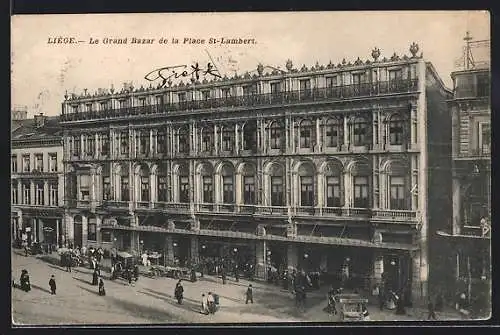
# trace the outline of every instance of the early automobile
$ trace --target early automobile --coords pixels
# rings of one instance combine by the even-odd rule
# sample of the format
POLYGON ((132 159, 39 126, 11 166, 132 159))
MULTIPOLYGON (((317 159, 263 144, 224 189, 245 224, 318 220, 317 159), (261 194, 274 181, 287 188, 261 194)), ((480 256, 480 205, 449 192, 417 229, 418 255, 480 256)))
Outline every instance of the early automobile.
POLYGON ((334 296, 335 304, 337 308, 339 313, 340 321, 366 321, 368 313, 366 307, 368 303, 368 299, 363 298, 358 294, 354 294, 344 293, 334 296))
POLYGON ((135 264, 136 266, 137 262, 136 258, 132 255, 126 252, 117 252, 114 265, 114 269, 112 277, 113 279, 118 278, 128 279, 127 274, 127 269, 129 269, 132 274, 135 264))

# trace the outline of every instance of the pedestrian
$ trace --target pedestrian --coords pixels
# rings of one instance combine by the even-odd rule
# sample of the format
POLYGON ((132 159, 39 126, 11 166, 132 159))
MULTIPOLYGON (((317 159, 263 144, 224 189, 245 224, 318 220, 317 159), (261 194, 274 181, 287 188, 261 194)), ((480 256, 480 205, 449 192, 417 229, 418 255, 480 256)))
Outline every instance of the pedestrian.
POLYGON ((104 283, 102 278, 100 278, 99 281, 98 291, 100 296, 105 296, 106 294, 104 286, 104 283))
POLYGON ((384 291, 382 287, 379 287, 378 297, 379 307, 381 311, 383 310, 386 302, 386 296, 384 291))
POLYGON ((68 253, 66 256, 66 271, 68 272, 72 272, 71 268, 72 266, 72 260, 71 253, 68 253))
POLYGON ((197 280, 196 275, 196 271, 194 265, 191 269, 191 271, 190 278, 191 282, 196 282, 197 280))
POLYGON ((182 304, 183 296, 184 289, 182 285, 181 280, 179 280, 175 288, 174 295, 178 303, 178 304, 182 304))
POLYGON ((227 278, 225 269, 222 269, 222 278, 223 284, 227 284, 226 283, 227 278))
POLYGON ((370 319, 368 310, 366 305, 364 303, 362 306, 362 311, 363 321, 369 321, 370 319))
POLYGON ((49 285, 51 292, 52 295, 56 295, 56 283, 54 275, 52 275, 49 281, 49 285))
POLYGON ((234 273, 235 277, 235 281, 238 282, 239 282, 239 269, 237 265, 235 267, 235 275, 234 273))
POLYGON ((201 302, 201 313, 206 315, 209 314, 208 303, 207 298, 203 292, 201 302))
POLYGON ((25 255, 26 258, 28 255, 28 244, 27 242, 23 242, 24 249, 25 255))
POLYGON ((20 279, 20 281, 21 289, 25 291, 26 292, 28 292, 32 289, 31 288, 28 271, 25 269, 23 269, 22 272, 20 279))
POLYGON ((246 292, 246 300, 245 304, 249 304, 248 303, 249 300, 253 305, 253 291, 252 284, 249 284, 249 285, 246 292))
POLYGON ((332 285, 328 293, 328 306, 327 308, 328 312, 334 315, 338 314, 337 313, 336 308, 335 295, 336 291, 332 285))
POLYGON ((432 320, 437 320, 437 318, 435 312, 435 306, 431 300, 429 300, 428 305, 428 315, 427 320, 429 320, 434 319, 432 320))
POLYGON ((128 268, 127 266, 126 273, 128 281, 128 284, 131 285, 132 283, 132 272, 129 266, 128 268))
POLYGON ((208 310, 210 314, 215 314, 215 300, 212 294, 212 292, 208 292, 207 298, 207 302, 208 310))
POLYGON ((92 280, 92 284, 93 286, 97 286, 98 284, 98 274, 96 270, 94 270, 92 280))
POLYGON ((134 267, 134 279, 137 283, 139 276, 139 268, 137 264, 134 267))

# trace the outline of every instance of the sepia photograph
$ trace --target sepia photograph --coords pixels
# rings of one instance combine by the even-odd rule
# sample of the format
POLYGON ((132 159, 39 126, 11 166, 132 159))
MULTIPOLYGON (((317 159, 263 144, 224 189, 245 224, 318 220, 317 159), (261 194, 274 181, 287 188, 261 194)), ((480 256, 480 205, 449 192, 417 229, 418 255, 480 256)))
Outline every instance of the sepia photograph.
POLYGON ((245 12, 11 15, 11 191, 11 327, 42 326, 267 324, 318 323, 329 324, 414 321, 469 321, 491 319, 491 80, 490 13, 486 11, 322 11, 314 12, 245 12))

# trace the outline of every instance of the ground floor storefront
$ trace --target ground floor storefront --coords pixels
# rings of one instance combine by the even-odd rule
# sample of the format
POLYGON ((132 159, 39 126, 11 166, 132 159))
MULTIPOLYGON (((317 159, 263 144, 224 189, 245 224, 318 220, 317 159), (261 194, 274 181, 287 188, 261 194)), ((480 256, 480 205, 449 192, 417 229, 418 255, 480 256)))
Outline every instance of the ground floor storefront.
POLYGON ((62 215, 56 211, 48 211, 44 210, 36 211, 26 211, 18 210, 11 213, 11 238, 16 246, 20 246, 26 243, 30 248, 35 244, 42 246, 48 250, 54 250, 58 247, 62 247, 65 243, 64 225, 62 219, 62 215))

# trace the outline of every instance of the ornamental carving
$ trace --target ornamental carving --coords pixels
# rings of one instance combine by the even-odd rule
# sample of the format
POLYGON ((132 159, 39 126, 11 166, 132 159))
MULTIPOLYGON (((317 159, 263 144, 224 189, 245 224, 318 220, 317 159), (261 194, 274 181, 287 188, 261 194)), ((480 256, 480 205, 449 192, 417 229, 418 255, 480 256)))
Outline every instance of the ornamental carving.
POLYGON ((288 59, 285 66, 286 66, 286 69, 290 72, 293 68, 293 64, 291 60, 289 59, 288 59))
POLYGON ((380 56, 381 53, 379 48, 375 47, 372 51, 371 55, 375 62, 376 61, 377 61, 380 56))
POLYGON ((412 58, 415 58, 419 50, 419 47, 417 43, 413 42, 410 46, 409 50, 412 55, 412 58))

